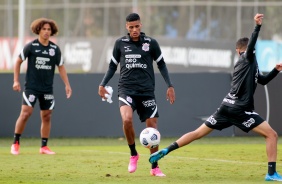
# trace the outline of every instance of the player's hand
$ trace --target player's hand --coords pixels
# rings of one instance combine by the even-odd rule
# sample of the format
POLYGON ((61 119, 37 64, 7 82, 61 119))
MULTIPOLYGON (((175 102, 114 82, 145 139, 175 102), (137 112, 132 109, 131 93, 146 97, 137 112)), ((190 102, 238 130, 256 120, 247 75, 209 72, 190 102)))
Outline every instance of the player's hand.
POLYGON ((256 14, 254 18, 255 21, 257 25, 261 25, 262 24, 262 20, 264 16, 264 14, 256 14))
POLYGON ((175 92, 173 87, 169 87, 167 90, 167 101, 171 102, 169 103, 172 104, 175 102, 175 92))
POLYGON ((99 86, 98 93, 100 97, 106 100, 107 98, 104 96, 107 94, 109 94, 105 88, 104 86, 99 86))
POLYGON ((70 98, 72 94, 72 90, 70 86, 66 86, 65 89, 66 93, 66 97, 69 98, 70 98))
POLYGON ((275 68, 279 71, 282 71, 282 63, 278 63, 280 64, 276 64, 275 68))
POLYGON ((20 92, 21 90, 20 82, 16 81, 15 81, 13 85, 13 90, 16 91, 20 92))

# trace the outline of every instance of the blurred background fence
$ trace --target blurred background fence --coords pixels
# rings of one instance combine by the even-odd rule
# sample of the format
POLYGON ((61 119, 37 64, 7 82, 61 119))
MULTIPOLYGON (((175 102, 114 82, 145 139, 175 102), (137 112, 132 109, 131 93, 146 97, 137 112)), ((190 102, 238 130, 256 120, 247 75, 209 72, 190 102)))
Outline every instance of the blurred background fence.
MULTIPOLYGON (((234 44, 239 37, 250 36, 254 26, 253 16, 258 12, 265 14, 263 29, 260 34, 260 39, 265 40, 280 41, 282 37, 282 1, 277 0, 171 0, 57 0, 0 0, 1 25, 0 30, 0 69, 10 71, 17 56, 24 43, 36 37, 30 30, 30 25, 33 20, 42 17, 54 19, 59 25, 59 35, 54 38, 59 44, 66 59, 66 65, 69 72, 86 72, 101 73, 105 72, 108 59, 115 39, 126 34, 125 23, 125 17, 131 12, 136 12, 140 14, 143 25, 143 31, 148 35, 159 39, 160 44, 163 48, 166 60, 172 72, 219 71, 231 71, 234 58, 234 44), (203 63, 191 63, 190 59, 196 55, 206 56, 206 58, 197 58, 203 63), (222 54, 216 61, 207 60, 216 56, 220 53, 222 54), (222 58, 221 64, 218 59, 222 58)), ((281 55, 275 55, 275 60, 281 60, 281 55)), ((280 49, 280 45, 274 45, 275 49, 280 49)))
MULTIPOLYGON (((92 38, 114 36, 119 36, 125 34, 125 18, 130 12, 134 11, 139 13, 142 19, 143 25, 143 31, 152 36, 159 36, 167 38, 178 38, 190 40, 201 40, 208 41, 213 40, 228 41, 232 41, 251 31, 254 24, 253 17, 256 12, 265 13, 264 31, 261 35, 262 39, 271 39, 275 37, 281 37, 282 23, 281 15, 282 11, 282 1, 278 0, 214 0, 114 0, 24 0, 25 12, 24 27, 26 37, 33 36, 29 29, 30 23, 35 19, 39 17, 46 17, 56 20, 60 28, 60 37, 83 37, 92 38)), ((3 26, 0 30, 1 37, 18 37, 18 22, 19 2, 23 0, 1 0, 0 4, 1 20, 3 26)))

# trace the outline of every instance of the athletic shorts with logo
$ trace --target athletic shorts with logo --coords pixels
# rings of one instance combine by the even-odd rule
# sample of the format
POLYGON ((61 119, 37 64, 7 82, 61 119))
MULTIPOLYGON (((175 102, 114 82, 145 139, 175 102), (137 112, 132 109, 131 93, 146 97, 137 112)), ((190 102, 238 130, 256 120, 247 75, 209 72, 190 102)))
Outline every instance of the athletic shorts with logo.
POLYGON ((227 128, 233 125, 239 128, 244 132, 248 132, 263 122, 265 122, 263 118, 259 116, 259 114, 253 111, 246 111, 242 109, 230 107, 229 106, 221 105, 214 114, 209 117, 205 122, 206 125, 210 128, 220 130, 227 128))
POLYGON ((144 96, 132 95, 120 94, 119 97, 119 107, 126 105, 130 106, 133 110, 134 111, 136 110, 140 120, 142 121, 140 122, 144 122, 147 120, 145 119, 159 117, 158 112, 156 100, 154 96, 144 96))
POLYGON ((55 102, 54 95, 49 93, 48 94, 44 93, 37 92, 30 90, 25 90, 23 93, 23 99, 22 104, 25 105, 32 107, 35 105, 37 100, 39 101, 39 105, 41 110, 53 110, 55 105, 55 102))

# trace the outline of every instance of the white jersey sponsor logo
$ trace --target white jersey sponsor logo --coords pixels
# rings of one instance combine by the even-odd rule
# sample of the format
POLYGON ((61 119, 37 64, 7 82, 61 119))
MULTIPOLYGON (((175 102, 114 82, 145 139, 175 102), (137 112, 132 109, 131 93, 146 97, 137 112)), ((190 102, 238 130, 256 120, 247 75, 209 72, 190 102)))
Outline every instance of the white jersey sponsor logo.
POLYGON ((47 70, 51 70, 52 68, 52 66, 49 66, 48 63, 50 60, 50 58, 38 57, 36 57, 35 68, 40 69, 47 70))
POLYGON ((141 55, 139 54, 128 54, 130 55, 125 55, 125 58, 141 58, 141 55))

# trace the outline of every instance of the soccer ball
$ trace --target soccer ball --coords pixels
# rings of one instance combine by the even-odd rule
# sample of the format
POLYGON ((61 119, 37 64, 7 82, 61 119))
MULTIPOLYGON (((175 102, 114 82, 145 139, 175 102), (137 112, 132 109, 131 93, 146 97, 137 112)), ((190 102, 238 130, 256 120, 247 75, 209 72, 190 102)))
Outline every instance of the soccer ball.
POLYGON ((150 149, 154 148, 158 146, 160 142, 161 136, 158 130, 154 128, 150 127, 148 127, 144 129, 140 134, 140 143, 145 147, 150 149))

